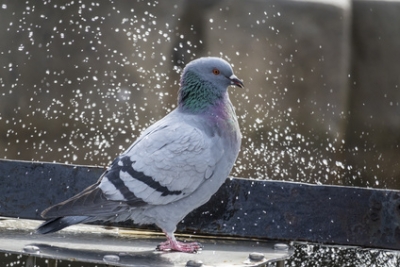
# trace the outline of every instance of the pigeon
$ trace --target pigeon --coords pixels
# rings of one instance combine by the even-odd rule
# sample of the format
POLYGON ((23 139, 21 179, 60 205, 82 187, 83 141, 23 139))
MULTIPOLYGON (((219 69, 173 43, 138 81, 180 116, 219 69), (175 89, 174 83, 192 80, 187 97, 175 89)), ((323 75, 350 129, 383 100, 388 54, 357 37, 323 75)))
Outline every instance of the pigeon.
POLYGON ((183 70, 181 76, 177 107, 163 118, 147 128, 133 144, 123 153, 117 157, 101 176, 97 182, 71 198, 44 210, 40 215, 47 220, 38 227, 37 233, 44 234, 55 232, 74 224, 103 221, 108 222, 117 222, 131 220, 138 224, 156 224, 165 234, 168 240, 156 246, 159 251, 178 251, 192 253, 202 249, 201 244, 196 242, 178 242, 174 235, 177 225, 191 211, 207 202, 229 176, 238 155, 241 143, 241 134, 234 108, 228 96, 228 87, 232 85, 244 88, 244 83, 235 76, 229 63, 218 57, 202 57, 189 62, 183 70))

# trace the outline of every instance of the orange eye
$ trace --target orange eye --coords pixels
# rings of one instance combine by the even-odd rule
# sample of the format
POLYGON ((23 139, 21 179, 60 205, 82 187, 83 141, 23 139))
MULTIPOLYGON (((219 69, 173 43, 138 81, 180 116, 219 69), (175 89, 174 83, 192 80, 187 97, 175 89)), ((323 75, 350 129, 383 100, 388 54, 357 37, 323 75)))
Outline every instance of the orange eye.
POLYGON ((220 73, 220 71, 219 70, 215 68, 216 69, 212 69, 214 70, 212 71, 214 75, 219 75, 220 73))

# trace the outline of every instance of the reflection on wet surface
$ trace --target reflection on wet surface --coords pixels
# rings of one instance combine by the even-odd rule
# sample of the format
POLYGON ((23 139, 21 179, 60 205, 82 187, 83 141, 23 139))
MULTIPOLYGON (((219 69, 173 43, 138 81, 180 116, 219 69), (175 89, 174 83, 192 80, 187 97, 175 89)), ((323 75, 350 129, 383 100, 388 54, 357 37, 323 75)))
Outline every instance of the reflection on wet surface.
MULTIPOLYGON (((39 235, 34 233, 35 228, 39 225, 40 221, 5 219, 0 222, 0 251, 5 252, 0 260, 7 266, 99 266, 107 265, 114 266, 158 266, 162 267, 175 266, 196 266, 202 263, 213 266, 255 266, 286 259, 294 252, 289 245, 282 243, 251 240, 223 239, 196 237, 205 247, 202 251, 195 254, 175 252, 161 252, 155 250, 156 245, 164 238, 162 233, 155 233, 114 228, 108 229, 99 226, 81 225, 72 227, 58 233, 46 235, 39 235)), ((181 236, 180 239, 190 241, 190 236, 181 236)))

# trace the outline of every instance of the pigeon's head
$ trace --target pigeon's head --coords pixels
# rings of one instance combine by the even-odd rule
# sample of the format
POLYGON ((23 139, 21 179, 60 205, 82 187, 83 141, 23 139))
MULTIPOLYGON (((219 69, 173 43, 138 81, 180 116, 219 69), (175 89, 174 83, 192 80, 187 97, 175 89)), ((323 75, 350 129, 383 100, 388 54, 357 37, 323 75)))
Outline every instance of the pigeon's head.
POLYGON ((230 85, 235 85, 244 88, 243 82, 238 79, 233 73, 233 71, 229 63, 221 58, 213 57, 204 57, 191 61, 184 69, 182 75, 181 83, 185 83, 186 81, 190 80, 191 76, 197 76, 196 78, 203 82, 208 83, 217 88, 222 88, 224 91, 230 85))
POLYGON ((235 76, 229 63, 220 58, 214 57, 204 57, 192 61, 188 64, 187 64, 182 73, 181 80, 181 87, 179 93, 178 100, 179 106, 183 106, 194 111, 205 108, 216 103, 220 100, 224 98, 227 92, 227 88, 231 85, 237 86, 243 88, 244 86, 242 81, 235 76))

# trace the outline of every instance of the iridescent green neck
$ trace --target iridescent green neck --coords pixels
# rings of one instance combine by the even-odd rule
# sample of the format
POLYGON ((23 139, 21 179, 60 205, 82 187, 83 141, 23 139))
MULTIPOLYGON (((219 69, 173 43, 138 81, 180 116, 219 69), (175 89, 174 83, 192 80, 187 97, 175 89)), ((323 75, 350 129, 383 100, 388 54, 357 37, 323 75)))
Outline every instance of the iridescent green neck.
POLYGON ((178 94, 178 106, 182 109, 189 112, 198 113, 206 110, 223 102, 225 92, 215 87, 210 83, 206 81, 201 80, 195 73, 191 72, 187 72, 182 76, 181 83, 181 87, 178 94))

